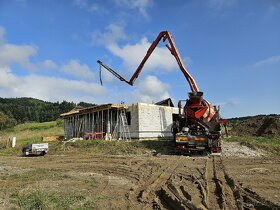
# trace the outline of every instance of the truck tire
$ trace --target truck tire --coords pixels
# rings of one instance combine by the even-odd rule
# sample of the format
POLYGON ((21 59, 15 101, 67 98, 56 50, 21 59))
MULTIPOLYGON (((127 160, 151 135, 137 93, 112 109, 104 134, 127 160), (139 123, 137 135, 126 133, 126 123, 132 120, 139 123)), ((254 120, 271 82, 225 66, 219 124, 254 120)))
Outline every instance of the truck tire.
POLYGON ((22 148, 22 150, 23 156, 27 156, 30 155, 30 154, 32 150, 32 145, 30 144, 26 145, 22 148))
POLYGON ((28 156, 29 154, 29 150, 27 149, 25 149, 21 152, 23 152, 23 156, 28 156))

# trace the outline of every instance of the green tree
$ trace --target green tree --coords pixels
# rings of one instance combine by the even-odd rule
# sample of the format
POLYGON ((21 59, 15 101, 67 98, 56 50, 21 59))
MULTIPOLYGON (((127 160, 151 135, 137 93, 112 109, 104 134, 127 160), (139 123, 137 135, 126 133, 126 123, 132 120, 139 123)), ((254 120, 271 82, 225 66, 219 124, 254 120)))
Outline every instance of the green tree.
POLYGON ((1 130, 5 128, 14 126, 16 124, 16 120, 15 119, 10 117, 2 112, 0 112, 0 130, 1 130))
MULTIPOLYGON (((23 98, 0 98, 0 112, 8 116, 11 124, 15 123, 22 123, 30 121, 40 122, 53 121, 59 118, 60 114, 68 112, 77 106, 72 102, 62 101, 61 103, 57 102, 51 103, 53 102, 48 102, 37 99, 31 98, 23 98)), ((79 105, 85 107, 93 106, 94 104, 84 102, 80 102, 79 105)))

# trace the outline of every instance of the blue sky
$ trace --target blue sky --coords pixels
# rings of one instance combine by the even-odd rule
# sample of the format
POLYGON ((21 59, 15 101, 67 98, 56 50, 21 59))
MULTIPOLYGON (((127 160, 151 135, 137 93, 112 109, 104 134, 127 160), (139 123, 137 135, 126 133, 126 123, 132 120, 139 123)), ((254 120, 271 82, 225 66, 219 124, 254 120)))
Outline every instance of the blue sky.
POLYGON ((105 71, 102 71, 103 87, 99 82, 99 67, 95 60, 101 60, 129 79, 151 43, 157 36, 160 31, 167 30, 171 33, 187 69, 196 81, 205 98, 212 103, 220 106, 222 117, 232 117, 274 113, 280 114, 280 0, 274 0, 163 0, 0 0, 0 97, 33 97, 48 101, 83 101, 95 103, 112 103, 155 102, 170 97, 176 102, 180 99, 185 99, 190 89, 188 84, 172 56, 161 42, 132 88, 121 82, 105 71))

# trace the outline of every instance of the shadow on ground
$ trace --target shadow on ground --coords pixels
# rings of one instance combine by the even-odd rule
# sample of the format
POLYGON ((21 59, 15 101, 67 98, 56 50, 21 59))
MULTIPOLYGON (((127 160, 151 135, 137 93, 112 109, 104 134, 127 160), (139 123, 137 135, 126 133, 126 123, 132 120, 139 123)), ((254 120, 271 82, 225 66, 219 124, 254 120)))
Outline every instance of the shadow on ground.
POLYGON ((177 149, 176 146, 173 141, 167 140, 154 140, 152 141, 150 140, 140 141, 141 146, 153 151, 153 154, 156 155, 160 154, 165 155, 175 155, 194 156, 199 156, 199 157, 208 155, 208 152, 200 152, 192 151, 191 153, 177 149))
POLYGON ((161 153, 159 154, 168 155, 174 155, 176 154, 176 150, 175 145, 172 141, 168 140, 145 140, 140 142, 141 146, 153 151, 155 155, 161 153))

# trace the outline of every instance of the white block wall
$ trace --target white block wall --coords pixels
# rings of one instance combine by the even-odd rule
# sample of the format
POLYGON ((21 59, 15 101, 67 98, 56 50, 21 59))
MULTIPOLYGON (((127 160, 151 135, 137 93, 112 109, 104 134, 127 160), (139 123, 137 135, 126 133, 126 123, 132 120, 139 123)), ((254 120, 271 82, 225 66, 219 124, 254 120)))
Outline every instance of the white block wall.
POLYGON ((132 104, 128 109, 131 113, 131 121, 130 130, 132 138, 143 139, 155 138, 168 137, 172 137, 171 128, 173 121, 172 114, 178 114, 178 108, 172 107, 160 106, 152 104, 138 103, 136 104, 132 104))

